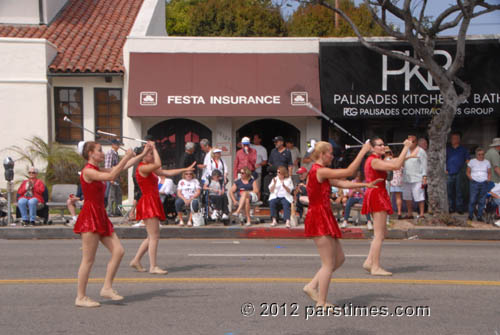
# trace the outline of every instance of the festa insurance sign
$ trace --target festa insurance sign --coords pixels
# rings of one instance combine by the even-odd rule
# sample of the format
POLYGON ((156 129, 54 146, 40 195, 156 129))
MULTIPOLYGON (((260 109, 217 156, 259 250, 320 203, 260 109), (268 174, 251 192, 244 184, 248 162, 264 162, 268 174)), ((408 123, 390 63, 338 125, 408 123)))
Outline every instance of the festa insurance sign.
MULTIPOLYGON (((439 90, 430 74, 425 70, 407 62, 376 53, 355 42, 322 42, 320 48, 320 75, 323 112, 335 119, 431 117, 435 110, 439 112, 443 100, 439 90)), ((457 117, 498 117, 500 112, 500 43, 498 39, 482 40, 468 40, 466 44, 466 55, 464 67, 459 73, 460 78, 471 85, 471 94, 466 102, 458 107, 457 117)), ((438 44, 435 51, 435 59, 446 68, 452 64, 455 52, 454 41, 444 42, 438 44)), ((408 43, 396 42, 384 42, 377 45, 409 55, 413 55, 413 50, 408 43)))

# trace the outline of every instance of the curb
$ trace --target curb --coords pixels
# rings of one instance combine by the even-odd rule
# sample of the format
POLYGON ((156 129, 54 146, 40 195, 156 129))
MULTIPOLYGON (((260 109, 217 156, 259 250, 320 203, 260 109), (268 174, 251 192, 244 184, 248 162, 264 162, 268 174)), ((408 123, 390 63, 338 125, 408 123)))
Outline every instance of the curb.
MULTIPOLYGON (((199 227, 193 228, 170 226, 162 226, 160 230, 160 238, 198 239, 306 239, 303 227, 289 229, 278 227, 251 227, 231 226, 199 227)), ((500 240, 500 229, 448 228, 422 227, 405 230, 394 229, 388 231, 387 239, 417 239, 432 240, 436 239, 449 240, 500 240)), ((79 239, 80 235, 74 234, 72 228, 63 226, 45 226, 43 227, 0 227, 0 239, 16 239, 20 240, 35 239, 79 239)), ((123 239, 142 239, 146 237, 146 231, 143 227, 117 226, 115 230, 118 236, 123 239)), ((342 229, 343 239, 371 239, 374 232, 359 228, 342 229)))

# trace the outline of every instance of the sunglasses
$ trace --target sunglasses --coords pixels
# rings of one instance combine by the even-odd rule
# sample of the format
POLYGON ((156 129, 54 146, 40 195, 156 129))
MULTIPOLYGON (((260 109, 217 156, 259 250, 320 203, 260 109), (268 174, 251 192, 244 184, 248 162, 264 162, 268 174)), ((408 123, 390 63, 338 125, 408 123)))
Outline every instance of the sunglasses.
POLYGON ((36 172, 30 171, 30 172, 27 173, 31 174, 36 174, 36 172))
POLYGON ((195 175, 192 173, 185 173, 185 175, 195 175))

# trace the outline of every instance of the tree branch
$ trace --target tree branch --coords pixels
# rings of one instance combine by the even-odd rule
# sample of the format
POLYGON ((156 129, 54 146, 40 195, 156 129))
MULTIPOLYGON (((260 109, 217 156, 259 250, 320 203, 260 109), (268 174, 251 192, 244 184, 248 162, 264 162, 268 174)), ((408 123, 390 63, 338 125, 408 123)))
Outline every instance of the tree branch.
POLYGON ((461 0, 457 0, 462 10, 463 18, 458 34, 457 39, 457 50, 455 54, 455 58, 451 66, 446 72, 446 74, 450 80, 453 80, 458 70, 463 67, 464 62, 465 58, 465 45, 466 33, 473 15, 474 8, 474 4, 473 4, 466 0, 465 4, 461 4, 461 0))
POLYGON ((461 78, 456 77, 454 80, 455 83, 460 86, 463 90, 463 91, 458 97, 459 104, 460 104, 466 101, 466 99, 470 96, 471 90, 471 86, 465 82, 460 79, 461 78))
POLYGON ((427 65, 419 59, 412 57, 408 56, 404 54, 393 52, 375 45, 366 41, 359 31, 357 27, 347 15, 341 10, 331 6, 330 4, 322 0, 319 1, 319 4, 339 14, 342 18, 346 20, 352 29, 362 45, 369 49, 384 55, 406 61, 423 68, 428 69, 427 65))

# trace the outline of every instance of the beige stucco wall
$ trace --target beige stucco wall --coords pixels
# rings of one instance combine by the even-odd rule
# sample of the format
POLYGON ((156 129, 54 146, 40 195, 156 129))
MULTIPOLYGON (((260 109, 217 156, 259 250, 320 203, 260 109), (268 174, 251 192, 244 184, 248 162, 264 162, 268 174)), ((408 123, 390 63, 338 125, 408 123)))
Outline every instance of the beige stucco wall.
MULTIPOLYGON (((0 38, 0 89, 0 115, 1 119, 0 126, 2 137, 0 148, 2 162, 8 155, 15 159, 19 158, 8 148, 14 145, 26 146, 25 138, 37 136, 47 141, 49 137, 49 116, 47 109, 49 102, 49 83, 46 76, 47 67, 56 55, 56 49, 52 44, 43 39, 30 39, 0 38)), ((0 167, 0 187, 5 188, 3 163, 0 167)), ((25 169, 25 164, 19 162, 15 168, 19 173, 25 169)))

